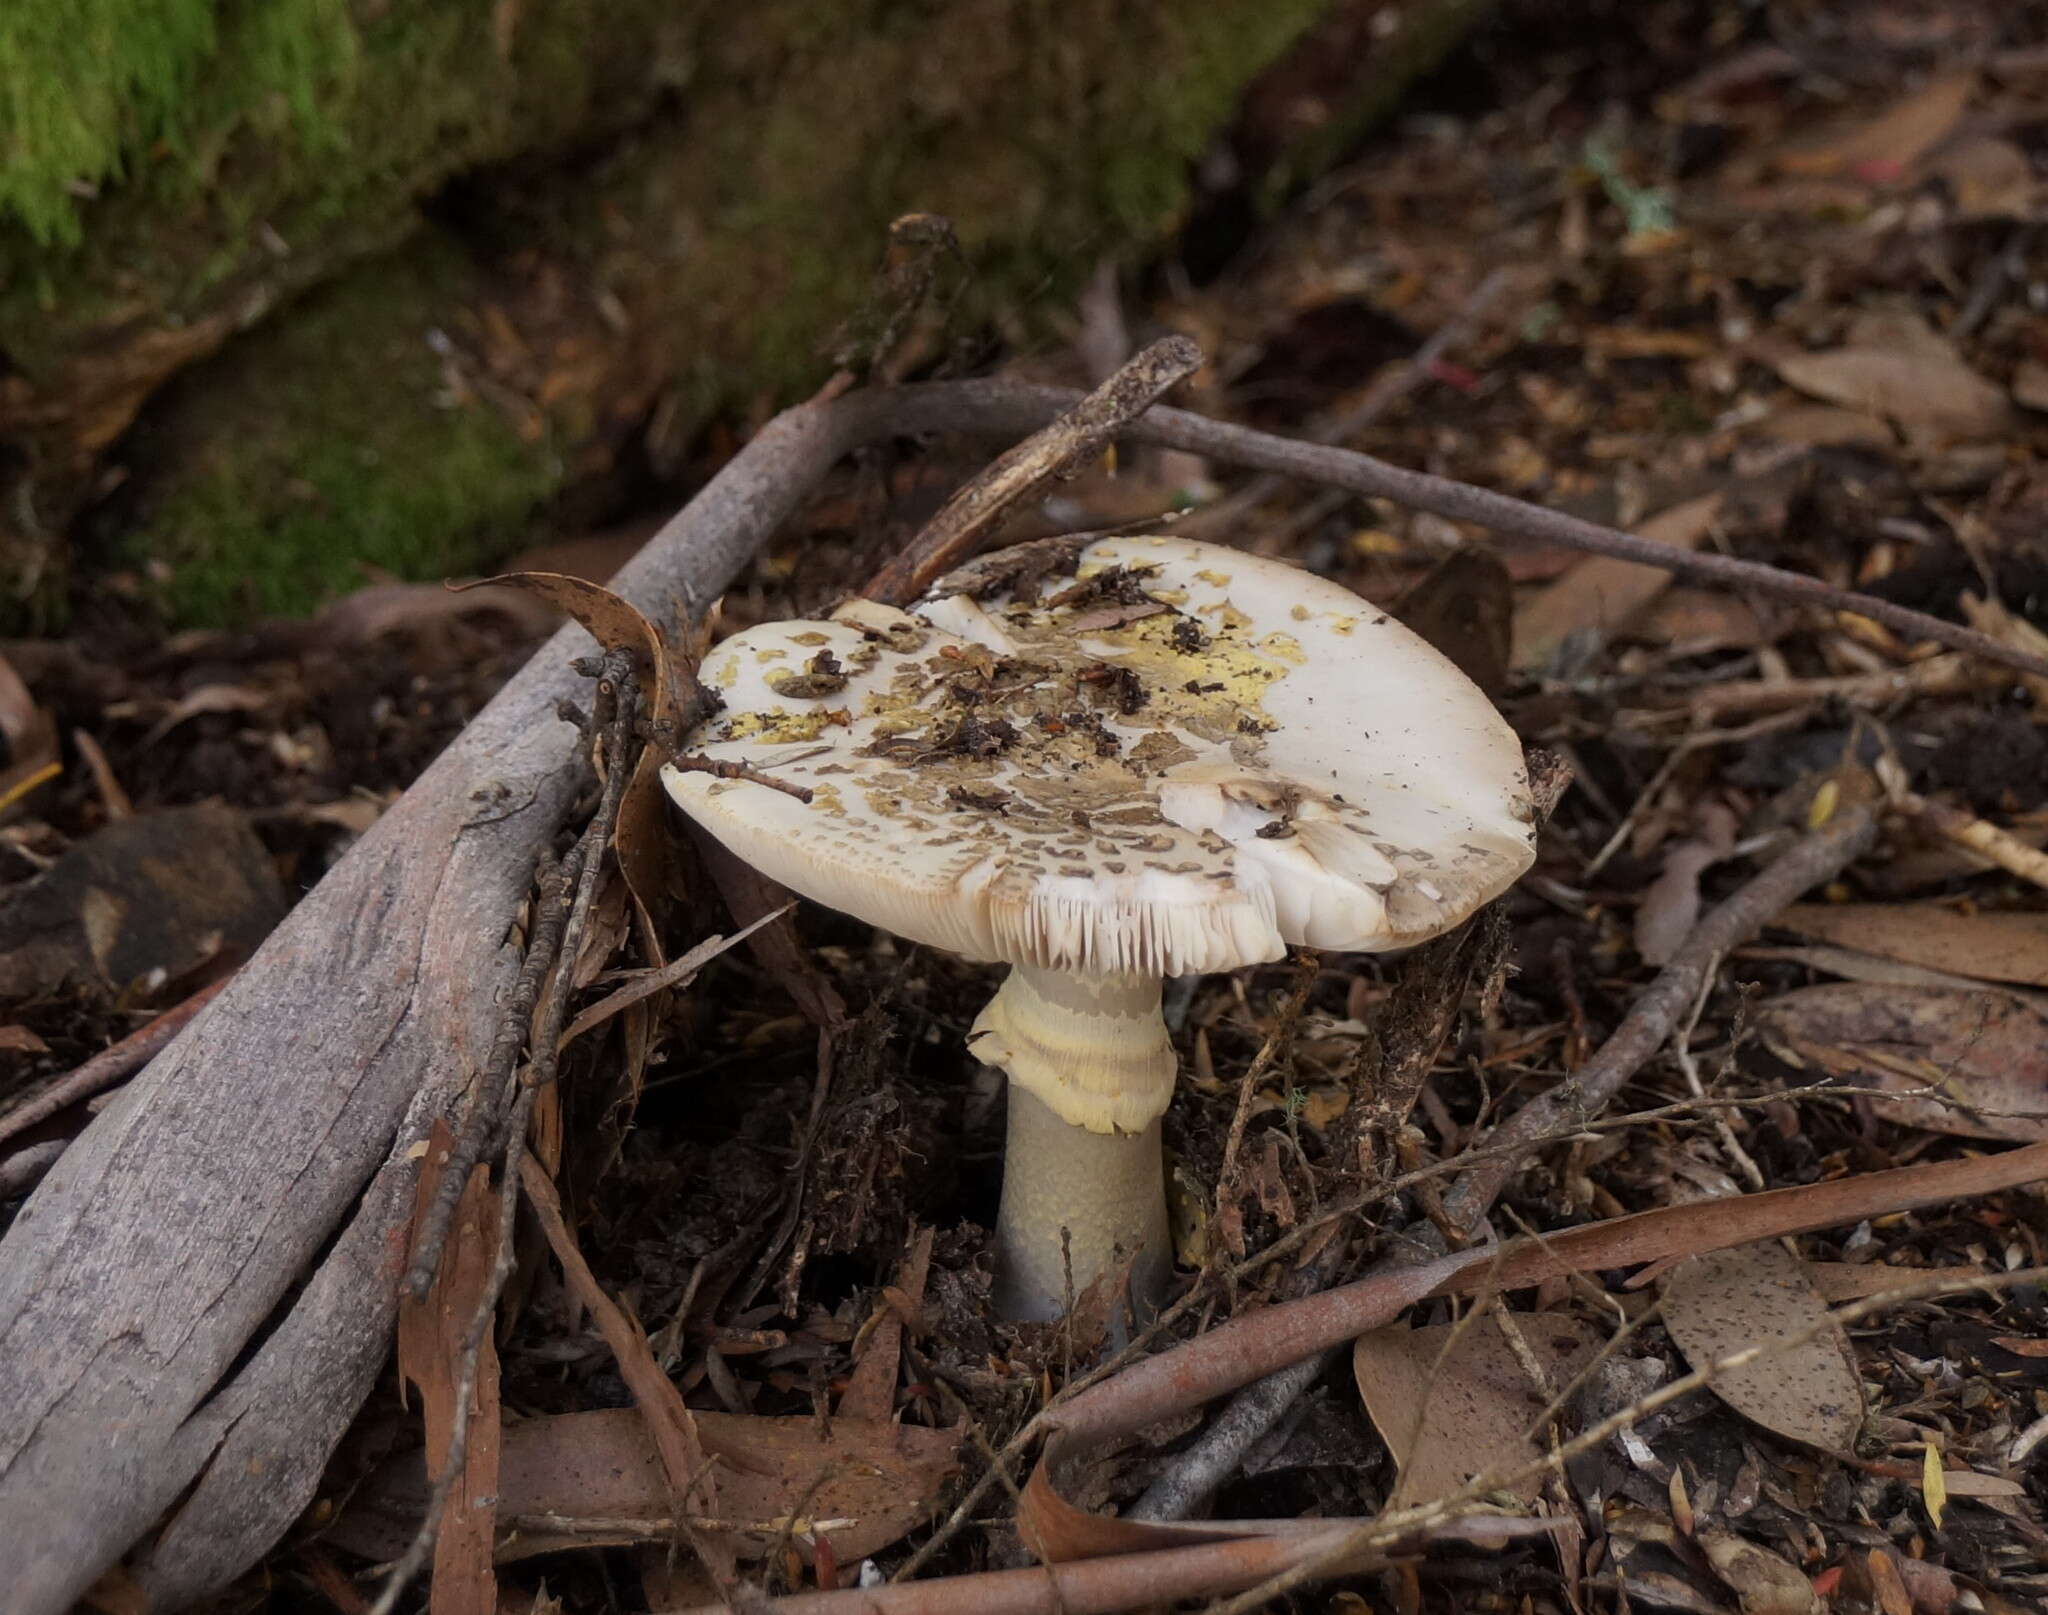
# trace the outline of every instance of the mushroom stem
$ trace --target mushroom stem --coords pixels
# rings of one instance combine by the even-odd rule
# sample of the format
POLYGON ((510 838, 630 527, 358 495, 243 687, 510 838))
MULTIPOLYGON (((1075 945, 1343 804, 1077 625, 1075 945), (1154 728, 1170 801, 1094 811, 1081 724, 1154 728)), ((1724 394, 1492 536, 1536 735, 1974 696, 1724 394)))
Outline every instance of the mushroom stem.
POLYGON ((1175 1063, 1160 1007, 1160 983, 1157 977, 1084 975, 1016 966, 977 1022, 968 1042, 977 1059, 1005 1071, 1010 1079, 1004 1185, 997 1234, 996 1308, 1005 1316, 1022 1320, 1054 1319, 1096 1279, 1132 1261, 1130 1293, 1134 1313, 1148 1317, 1161 1300, 1171 1264, 1163 1187, 1160 1120, 1172 1096, 1175 1063))
POLYGON ((1073 1126, 1014 1081, 1008 1089, 1008 1121, 1003 1187, 997 1234, 994 1304, 1000 1316, 1023 1321, 1050 1321, 1067 1311, 1071 1260, 1071 1295, 1078 1299, 1091 1282, 1133 1257, 1130 1284, 1131 1306, 1142 1322, 1158 1310, 1172 1266, 1162 1172, 1161 1123, 1156 1119, 1140 1134, 1098 1133, 1073 1126))

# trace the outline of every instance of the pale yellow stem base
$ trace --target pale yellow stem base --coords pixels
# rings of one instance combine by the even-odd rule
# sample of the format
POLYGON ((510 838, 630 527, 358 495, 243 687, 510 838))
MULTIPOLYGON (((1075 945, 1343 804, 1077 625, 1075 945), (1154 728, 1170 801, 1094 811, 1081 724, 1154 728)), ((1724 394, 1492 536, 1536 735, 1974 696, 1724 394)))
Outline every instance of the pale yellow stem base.
POLYGON ((1032 1094, 1013 1083, 1009 1087, 1005 1171, 997 1234, 994 1306, 1001 1316, 1022 1322, 1058 1319, 1099 1277, 1131 1263, 1130 1305, 1141 1323, 1156 1312, 1171 1273, 1171 1245, 1163 1187, 1161 1125, 1157 1120, 1139 1134, 1095 1133, 1064 1122, 1032 1094))
POLYGON ((1016 967, 969 1034, 970 1052, 1009 1075, 1007 1145, 998 1229, 995 1304, 1002 1316, 1025 1321, 1054 1320, 1098 1278, 1131 1262, 1130 1303, 1141 1320, 1156 1311, 1171 1271, 1171 1249, 1163 1187, 1160 1120, 1172 1096, 1175 1062, 1160 1009, 1160 984, 1156 978, 1090 978, 1016 967))

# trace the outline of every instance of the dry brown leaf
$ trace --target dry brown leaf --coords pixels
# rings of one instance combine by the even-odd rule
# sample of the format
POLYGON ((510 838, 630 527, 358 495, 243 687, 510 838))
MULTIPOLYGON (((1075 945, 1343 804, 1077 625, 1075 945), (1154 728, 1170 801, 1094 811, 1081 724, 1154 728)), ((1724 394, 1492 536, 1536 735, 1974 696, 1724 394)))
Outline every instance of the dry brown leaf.
POLYGON ((1695 1538, 1716 1574, 1734 1592, 1743 1615, 1811 1615, 1822 1607, 1807 1577, 1783 1557, 1730 1531, 1711 1529, 1700 1531, 1695 1538))
MULTIPOLYGON (((1908 1591, 1912 1615, 1950 1615, 1957 1603, 1961 1589, 1953 1571, 1927 1561, 1904 1556, 1896 1550, 1878 1550, 1887 1554, 1892 1572, 1908 1591)), ((1986 1604, 1987 1609, 1997 1607, 1986 1604)))
POLYGON ((1807 1067, 1855 1084, 1893 1090, 1901 1097, 1872 1099, 1872 1110, 1895 1123, 1964 1137, 2032 1141, 2048 1139, 2048 1014, 1997 990, 1884 987, 1845 982, 1801 989, 1766 1004, 1759 1013, 1759 1030, 1769 1046, 1807 1067))
MULTIPOLYGON (((1780 960, 1805 965, 1815 970, 1847 980, 1882 985, 1978 990, 1985 984, 1973 978, 1904 963, 1852 949, 1825 944, 1809 946, 1757 946, 1740 950, 1741 957, 1780 960)), ((2014 987, 2005 990, 2025 1001, 2048 1010, 2048 995, 2028 988, 2014 987)))
MULTIPOLYGON (((437 1473, 450 1448, 464 1339, 492 1276, 499 1228, 498 1193, 491 1188, 489 1167, 479 1164, 465 1185, 432 1289, 417 1303, 401 1294, 397 1332, 398 1370, 420 1393, 427 1452, 434 1455, 437 1473)), ((430 1602, 437 1615, 497 1615, 497 1586, 492 1564, 500 1458, 498 1361, 492 1334, 487 1330, 480 1349, 461 1476, 450 1493, 434 1552, 430 1602)), ((434 1197, 454 1139, 444 1121, 435 1121, 416 1191, 414 1238, 434 1197)))
POLYGON ((935 1230, 926 1227, 917 1233, 899 1267, 896 1284, 883 1293, 881 1314, 860 1350, 838 1406, 838 1418, 884 1422, 892 1418, 906 1322, 918 1316, 928 1275, 935 1230))
POLYGON ((1666 848, 1661 873, 1644 892, 1634 918, 1634 937, 1638 953, 1647 963, 1658 966, 1668 963, 1692 932, 1702 907, 1699 876, 1731 853, 1739 826, 1735 815, 1724 803, 1708 802, 1695 815, 1699 833, 1666 848))
MULTIPOLYGON (((595 1321, 637 1406, 637 1419, 659 1461, 665 1510, 679 1508, 698 1517, 720 1518, 724 1477, 707 1462, 695 1416, 654 1358, 641 1323, 603 1289, 590 1270, 564 1218, 555 1184, 531 1153, 521 1159, 521 1184, 561 1268, 568 1288, 595 1321)), ((731 1543, 724 1535, 699 1534, 695 1539, 716 1562, 706 1565, 716 1580, 729 1584, 731 1543)))
POLYGON ((1765 1358, 1715 1375, 1709 1388, 1737 1412, 1779 1435, 1829 1452, 1850 1452, 1864 1416, 1860 1379, 1845 1335, 1831 1319, 1802 1262, 1773 1240, 1685 1259, 1663 1279, 1663 1317, 1669 1334, 1696 1370, 1759 1343, 1774 1348, 1765 1358))
POLYGON ((317 642, 337 650, 364 645, 385 635, 493 613, 503 614, 522 632, 541 633, 561 622, 561 612, 551 604, 517 588, 497 587, 456 590, 432 583, 378 583, 361 588, 330 605, 315 618, 310 629, 317 642))
MULTIPOLYGON (((809 1559, 814 1531, 827 1536, 837 1561, 847 1565, 888 1545, 929 1518, 945 1479, 955 1467, 963 1433, 885 1421, 754 1417, 700 1411, 694 1416, 705 1452, 716 1458, 720 1479, 719 1521, 732 1523, 730 1539, 746 1557, 758 1557, 775 1542, 792 1511, 802 1510, 792 1544, 809 1559)), ((633 1409, 609 1409, 533 1418, 506 1427, 500 1459, 498 1516, 527 1523, 497 1549, 500 1562, 570 1549, 668 1538, 669 1484, 644 1422, 633 1409)), ((378 1470, 327 1538, 347 1551, 384 1559, 401 1550, 416 1519, 423 1486, 416 1454, 378 1470)))
POLYGON ((2022 360, 2015 370, 2012 382, 2012 396, 2020 404, 2034 411, 2048 411, 2048 365, 2033 359, 2022 360))
POLYGON ((1721 1600, 1695 1588, 1679 1577, 1662 1570, 1629 1571, 1621 1576, 1621 1589, 1635 1605, 1676 1612, 1680 1615, 1725 1615, 1725 1607, 1721 1600))
POLYGON ((1509 669, 1514 602, 1512 578, 1503 562, 1492 551, 1469 544, 1448 555, 1406 593, 1394 613, 1398 620, 1444 655, 1491 697, 1504 690, 1509 669))
MULTIPOLYGON (((1539 592, 1517 612, 1513 625, 1513 666, 1521 670, 1545 663, 1571 635, 1590 630, 1604 637, 1621 629, 1662 594, 1672 581, 1666 570, 1601 556, 1583 559, 1555 582, 1539 592)), ((1687 552, 1704 542, 1720 512, 1725 495, 1717 491, 1682 502, 1646 520, 1636 530, 1638 536, 1687 552)))
POLYGON ((58 773, 57 732, 52 714, 37 706, 30 691, 6 658, 0 655, 0 812, 58 773))
POLYGON ((2026 152, 2015 143, 2002 137, 1986 135, 1967 138, 1945 144, 1920 165, 1920 178, 1939 180, 1947 186, 1958 218, 1969 220, 1996 218, 2023 220, 2032 216, 2040 193, 2026 152))
POLYGON ((1090 1513, 1061 1494, 1055 1472, 1106 1453, 1107 1446, 1312 1354, 1392 1324, 1406 1307, 1431 1294, 1513 1291, 1565 1273, 1643 1264, 1931 1206, 2038 1181, 2048 1174, 2048 1142, 2000 1152, 1932 1162, 1715 1201, 1681 1205, 1464 1251, 1417 1266, 1391 1266, 1334 1290, 1253 1310, 1084 1390, 1052 1412, 1052 1434, 1024 1490, 1016 1517, 1045 1557, 1054 1561, 1177 1546, 1189 1528, 1090 1513))
MULTIPOLYGON (((1513 1321, 1551 1382, 1547 1389, 1534 1385, 1496 1316, 1483 1317, 1467 1325, 1446 1356, 1456 1326, 1388 1327, 1362 1335, 1354 1345, 1353 1372, 1369 1415, 1395 1458, 1400 1478, 1388 1506, 1401 1507, 1445 1497, 1488 1469, 1514 1470, 1541 1456, 1543 1449, 1523 1435, 1530 1423, 1601 1346, 1601 1332, 1576 1318, 1561 1314, 1516 1314, 1513 1321)), ((1518 1496, 1533 1499, 1540 1493, 1540 1477, 1515 1487, 1518 1496)))
POLYGON ((1727 648, 1753 649, 1766 637, 1759 611, 1750 603, 1720 591, 1678 585, 1666 592, 1642 619, 1642 633, 1649 642, 1671 646, 1673 654, 1701 654, 1727 648))
POLYGON ((667 816, 667 797, 659 777, 662 749, 681 743, 680 729, 692 708, 696 690, 687 652, 679 654, 659 627, 624 598, 587 579, 562 573, 531 571, 510 573, 453 588, 458 592, 502 586, 532 594, 571 616, 605 648, 631 656, 649 730, 659 743, 642 751, 621 802, 614 837, 614 852, 629 888, 660 933, 668 915, 686 894, 674 835, 667 816))
POLYGON ((684 677, 660 629, 626 599, 595 583, 565 573, 523 572, 500 575, 466 584, 447 586, 452 594, 508 587, 534 595, 571 616, 606 649, 630 655, 649 717, 658 732, 683 704, 680 679, 684 677))
POLYGON ((271 705, 274 698, 273 692, 251 686, 217 683, 200 686, 176 701, 150 729, 141 744, 146 748, 153 745, 178 726, 196 716, 219 713, 262 711, 271 705))
POLYGON ((1954 438, 1975 439, 1996 436, 2010 424, 2010 412, 2004 392, 1952 355, 1893 347, 1845 347, 1824 352, 1787 354, 1777 360, 1777 372, 1787 384, 1813 396, 1896 421, 1904 427, 1922 429, 1954 438))
POLYGON ((1881 185, 1901 180, 1909 166, 1953 132, 1976 86, 1976 73, 1967 71, 1937 76, 1920 89, 1896 101, 1876 117, 1846 123, 1818 140, 1791 147, 1777 154, 1775 165, 1784 172, 1814 178, 1845 176, 1881 185))
POLYGON ((182 976, 227 952, 247 956, 286 912, 274 861, 241 812, 218 803, 202 803, 109 823, 68 850, 51 868, 0 896, 0 996, 18 998, 53 989, 68 979, 117 990, 161 972, 165 978, 182 976))
POLYGON ((1868 414, 1830 404, 1799 404, 1780 409, 1756 423, 1754 431, 1778 441, 1812 447, 1861 446, 1890 449, 1895 440, 1891 431, 1879 420, 1868 414))
POLYGON ((1945 1469, 1942 1473, 1942 1488, 1949 1497, 1993 1498, 2014 1499, 2028 1495, 2024 1482, 2012 1477, 1993 1475, 1967 1469, 1945 1469))
POLYGON ((1923 967, 1982 980, 2048 987, 2048 914, 1964 912, 1938 905, 1834 904, 1799 904, 1787 909, 1773 924, 1809 937, 1923 967))
POLYGON ((1883 1615, 1914 1615, 1914 1603, 1895 1564, 1883 1549, 1871 1549, 1865 1557, 1872 1592, 1883 1615))

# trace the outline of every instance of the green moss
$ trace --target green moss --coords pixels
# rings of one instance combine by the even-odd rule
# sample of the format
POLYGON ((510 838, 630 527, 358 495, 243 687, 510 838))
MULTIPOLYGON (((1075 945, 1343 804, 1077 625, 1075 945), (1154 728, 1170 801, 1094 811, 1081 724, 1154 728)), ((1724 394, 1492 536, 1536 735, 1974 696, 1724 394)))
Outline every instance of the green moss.
POLYGON ((348 0, 3 0, 0 12, 0 234, 0 329, 9 357, 33 378, 55 378, 72 355, 101 346, 109 329, 140 318, 193 319, 222 295, 261 305, 388 243, 415 203, 459 172, 633 119, 656 87, 678 75, 693 6, 666 0, 534 0, 510 10, 493 0, 392 0, 351 10, 348 0), (106 180, 97 200, 79 201, 75 191, 106 180))
POLYGON ((179 621, 215 625, 295 612, 362 585, 374 570, 423 581, 471 569, 513 535, 562 474, 550 442, 526 442, 498 408, 474 395, 452 402, 429 333, 466 273, 460 254, 444 247, 372 265, 303 303, 294 316, 180 383, 195 402, 157 453, 177 466, 143 523, 124 543, 128 561, 153 563, 169 609, 179 621))
POLYGON ((226 123, 247 122, 260 133, 300 140, 317 150, 332 148, 336 131, 328 119, 338 92, 345 94, 353 76, 354 38, 344 0, 11 0, 0 12, 0 152, 0 216, 11 214, 36 242, 74 244, 82 237, 78 198, 107 181, 122 179, 155 148, 183 156, 197 172, 226 123))
MULTIPOLYGON (((994 319, 1026 341, 1055 327, 1071 290, 1103 259, 1143 250, 1170 230, 1187 202, 1190 170, 1251 79, 1323 11, 1324 0, 777 0, 709 14, 692 0, 527 0, 513 54, 501 61, 484 0, 395 0, 362 32, 345 155, 331 173, 294 156, 265 168, 238 135, 224 145, 218 190, 195 227, 209 255, 172 242, 149 284, 248 285, 247 220, 275 226, 296 257, 402 217, 423 177, 473 165, 523 139, 543 147, 620 101, 606 86, 688 81, 679 111, 647 118, 601 162, 523 166, 519 182, 471 188, 465 237, 509 258, 537 259, 576 294, 624 313, 626 333, 575 325, 596 375, 547 403, 548 446, 527 444, 484 404, 442 409, 425 330, 454 329, 506 288, 436 237, 418 257, 375 262, 237 343, 156 413, 177 447, 161 462, 148 526, 131 539, 129 556, 169 562, 171 604, 188 621, 227 621, 254 611, 293 611, 360 582, 365 563, 416 578, 462 570, 509 539, 601 436, 659 398, 672 439, 715 412, 800 396, 823 377, 823 343, 865 297, 889 220, 914 208, 952 217, 974 268, 959 326, 994 319), (578 51, 578 28, 603 42, 578 51)), ((95 253, 130 225, 153 217, 95 211, 95 253)), ((538 349, 563 336, 559 310, 538 313, 538 349)))

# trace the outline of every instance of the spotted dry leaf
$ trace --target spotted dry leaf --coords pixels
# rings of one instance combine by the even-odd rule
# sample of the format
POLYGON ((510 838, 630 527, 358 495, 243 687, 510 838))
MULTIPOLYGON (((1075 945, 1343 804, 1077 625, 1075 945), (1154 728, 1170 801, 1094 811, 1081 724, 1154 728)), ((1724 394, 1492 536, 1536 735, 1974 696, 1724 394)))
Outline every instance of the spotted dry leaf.
POLYGON ((1768 1048, 1808 1071, 1895 1094, 1871 1100, 1874 1111, 1894 1123, 1964 1137, 2028 1142, 2048 1138, 2048 1013, 2005 992, 1842 983, 1801 989, 1766 1004, 1759 1016, 1759 1030, 1768 1048))
POLYGON ((1714 1393, 1737 1412, 1778 1435, 1827 1451, 1850 1451, 1864 1416, 1860 1379, 1845 1334, 1834 1322, 1802 1262, 1773 1240, 1689 1258, 1675 1266, 1663 1282, 1662 1312, 1667 1331, 1696 1371, 1757 1344, 1772 1349, 1746 1366, 1717 1372, 1710 1385, 1714 1393))
MULTIPOLYGON (((1398 1325, 1371 1331, 1354 1343, 1354 1374, 1370 1417, 1395 1457, 1400 1476, 1389 1506, 1398 1507, 1443 1497, 1489 1469, 1514 1470, 1539 1457, 1543 1449, 1523 1434, 1532 1420, 1598 1350, 1602 1336, 1591 1326, 1565 1314, 1520 1315, 1513 1320, 1537 1365, 1548 1375, 1548 1386, 1536 1385, 1496 1316, 1470 1322, 1445 1354, 1455 1329, 1450 1325, 1412 1329, 1398 1325)), ((1532 1479, 1512 1489, 1528 1499, 1537 1496, 1541 1482, 1532 1479)))

